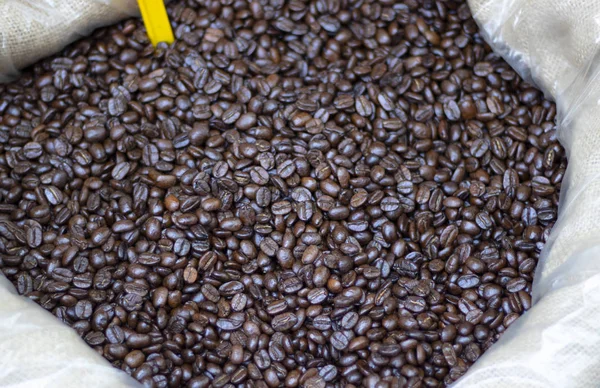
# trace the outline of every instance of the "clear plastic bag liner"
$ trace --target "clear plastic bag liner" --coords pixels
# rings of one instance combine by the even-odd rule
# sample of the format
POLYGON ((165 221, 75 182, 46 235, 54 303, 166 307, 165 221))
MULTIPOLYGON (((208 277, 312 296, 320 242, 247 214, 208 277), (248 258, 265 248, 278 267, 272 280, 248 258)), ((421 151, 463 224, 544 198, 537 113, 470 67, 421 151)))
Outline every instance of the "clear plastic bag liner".
POLYGON ((0 0, 0 82, 4 82, 14 79, 19 70, 61 50, 68 44, 82 37, 88 35, 96 28, 116 23, 126 17, 140 15, 136 0, 0 0))
POLYGON ((533 284, 533 307, 508 328, 500 340, 485 353, 455 386, 459 388, 478 387, 594 387, 600 383, 600 15, 600 0, 469 0, 473 16, 480 26, 482 35, 493 48, 526 79, 534 81, 557 104, 558 120, 558 136, 567 153, 569 163, 562 185, 558 219, 542 253, 533 284))
POLYGON ((140 387, 139 383, 125 373, 111 366, 105 359, 86 344, 73 329, 64 324, 30 300, 19 295, 11 284, 4 276, 0 275, 0 387, 21 388, 42 388, 46 387, 77 388, 99 388, 140 387))

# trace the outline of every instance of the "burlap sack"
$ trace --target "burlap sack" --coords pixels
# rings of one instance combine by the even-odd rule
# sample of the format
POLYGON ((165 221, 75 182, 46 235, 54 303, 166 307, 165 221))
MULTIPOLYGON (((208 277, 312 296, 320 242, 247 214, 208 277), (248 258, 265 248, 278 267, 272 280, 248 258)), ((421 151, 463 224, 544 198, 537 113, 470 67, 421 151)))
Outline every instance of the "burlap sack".
POLYGON ((98 27, 113 24, 125 17, 139 15, 136 0, 0 0, 0 82, 4 82, 12 78, 23 68, 59 51, 73 41, 89 34, 98 27))
POLYGON ((600 0, 469 0, 473 14, 489 44, 499 53, 524 77, 531 79, 557 102, 559 139, 567 151, 569 166, 563 180, 558 220, 538 264, 533 288, 534 306, 509 328, 498 343, 489 350, 455 386, 459 388, 516 387, 600 387, 600 106, 600 22, 600 0))

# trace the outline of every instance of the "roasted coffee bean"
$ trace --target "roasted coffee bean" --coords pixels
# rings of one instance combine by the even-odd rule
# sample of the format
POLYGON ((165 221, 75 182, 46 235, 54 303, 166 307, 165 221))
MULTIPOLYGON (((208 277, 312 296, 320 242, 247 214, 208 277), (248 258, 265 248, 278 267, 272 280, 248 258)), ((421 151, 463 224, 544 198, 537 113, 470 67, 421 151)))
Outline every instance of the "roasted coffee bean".
POLYGON ((36 248, 40 246, 42 244, 43 240, 43 232, 42 228, 40 224, 36 222, 34 222, 35 224, 31 226, 27 229, 27 243, 30 248, 36 248))
POLYGON ((349 342, 348 338, 344 333, 340 332, 334 332, 331 337, 330 340, 331 343, 334 348, 341 351, 347 348, 349 344, 349 342))
POLYGON ((298 322, 298 318, 295 314, 291 313, 284 313, 274 317, 271 323, 273 330, 278 331, 286 331, 290 329, 298 322))
POLYGON ((230 331, 238 329, 243 325, 244 321, 244 315, 240 313, 233 313, 230 317, 218 319, 216 323, 217 327, 225 331, 230 331))
POLYGON ((152 48, 141 20, 133 19, 102 30, 22 72, 21 79, 0 87, 0 271, 24 294, 74 328, 86 342, 116 366, 149 386, 306 386, 449 386, 531 305, 532 274, 555 220, 566 159, 555 132, 556 107, 528 84, 484 44, 464 0, 400 3, 318 1, 214 3, 172 0, 167 7, 177 41, 152 48))

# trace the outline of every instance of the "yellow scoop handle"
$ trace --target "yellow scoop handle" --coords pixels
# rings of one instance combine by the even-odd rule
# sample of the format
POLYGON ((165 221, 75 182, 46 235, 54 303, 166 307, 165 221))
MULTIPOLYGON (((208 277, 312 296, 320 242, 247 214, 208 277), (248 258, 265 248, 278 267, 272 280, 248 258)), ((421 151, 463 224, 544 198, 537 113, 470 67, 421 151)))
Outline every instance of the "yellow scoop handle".
POLYGON ((155 46, 161 42, 165 42, 170 45, 174 40, 174 35, 169 20, 163 0, 138 0, 138 2, 146 29, 151 42, 155 46))

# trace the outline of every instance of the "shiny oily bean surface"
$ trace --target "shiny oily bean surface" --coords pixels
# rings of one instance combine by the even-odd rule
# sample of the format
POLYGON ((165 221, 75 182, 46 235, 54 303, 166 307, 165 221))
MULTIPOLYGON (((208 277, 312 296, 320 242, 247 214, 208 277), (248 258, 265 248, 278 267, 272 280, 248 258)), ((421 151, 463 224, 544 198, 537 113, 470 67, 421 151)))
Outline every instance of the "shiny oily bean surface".
POLYGON ((151 46, 141 20, 135 18, 101 30, 25 70, 16 82, 0 85, 0 269, 19 291, 72 327, 98 354, 148 387, 444 387, 457 380, 531 305, 532 279, 540 253, 556 219, 558 200, 566 160, 555 131, 556 108, 486 46, 464 0, 360 1, 335 0, 285 1, 173 0, 167 6, 176 39, 171 45, 151 46))

